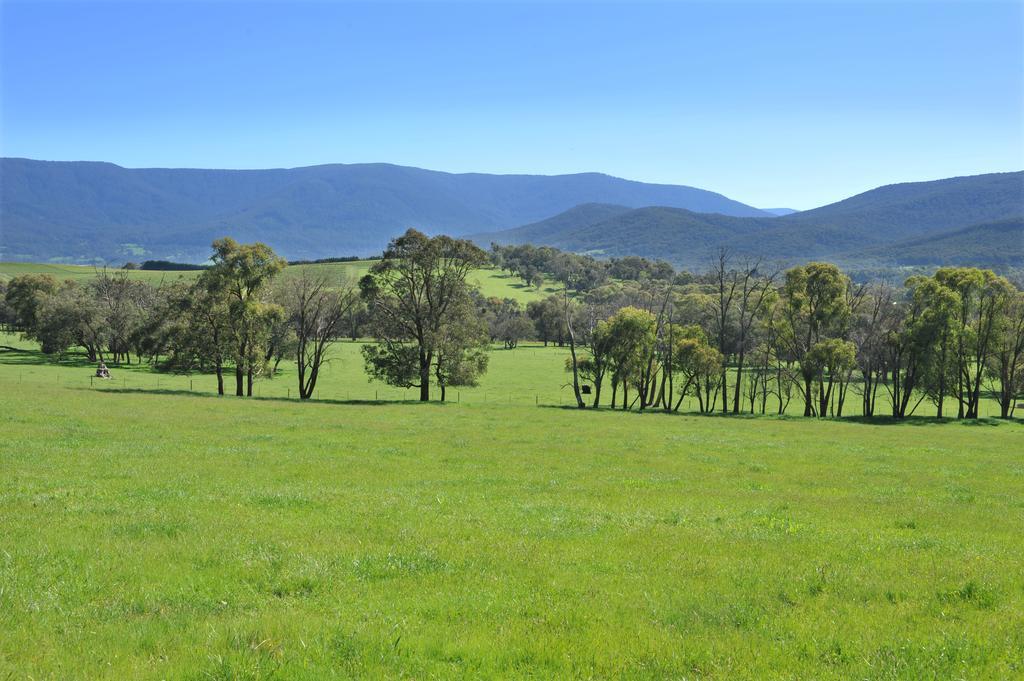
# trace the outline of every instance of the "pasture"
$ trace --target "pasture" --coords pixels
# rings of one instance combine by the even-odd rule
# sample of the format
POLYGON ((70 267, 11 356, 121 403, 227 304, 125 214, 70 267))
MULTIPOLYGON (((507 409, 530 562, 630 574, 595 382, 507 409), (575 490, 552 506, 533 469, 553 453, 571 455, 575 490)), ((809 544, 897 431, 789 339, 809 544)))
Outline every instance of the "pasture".
POLYGON ((463 392, 461 404, 342 403, 341 386, 372 388, 361 374, 354 344, 345 342, 323 385, 330 395, 306 404, 284 398, 284 377, 260 382, 261 400, 188 393, 185 377, 157 376, 140 367, 114 369, 115 380, 92 390, 80 359, 50 364, 32 353, 0 353, 0 510, 0 675, 16 678, 610 678, 1010 678, 1024 673, 1024 426, 992 420, 942 424, 919 418, 903 424, 768 417, 736 418, 587 411, 471 397, 547 377, 548 405, 559 395, 564 351, 551 347, 494 352, 484 386, 463 392))
POLYGON ((653 678, 1010 678, 1024 670, 1024 467, 1017 424, 867 424, 797 419, 729 419, 498 405, 346 405, 137 393, 56 385, 19 387, 6 369, 0 375, 0 419, 3 423, 0 549, 0 674, 36 678, 612 677, 653 678))
MULTIPOLYGON (((489 267, 474 270, 467 279, 478 286, 483 295, 514 299, 524 305, 531 300, 538 300, 561 290, 561 284, 549 279, 538 289, 527 285, 521 280, 498 269, 489 267)), ((25 274, 48 274, 58 280, 85 280, 96 276, 99 269, 93 266, 39 263, 0 262, 0 282, 25 274)), ((281 276, 285 279, 296 276, 306 271, 321 275, 336 284, 347 282, 354 284, 368 272, 373 261, 364 260, 348 262, 298 265, 286 267, 281 276)), ((116 270, 110 271, 125 272, 130 278, 158 284, 184 278, 191 279, 198 275, 199 271, 116 270)))
MULTIPOLYGON (((60 359, 48 357, 39 351, 37 343, 21 340, 17 334, 0 332, 0 345, 15 348, 20 352, 0 352, 0 370, 7 378, 25 386, 36 385, 44 387, 59 385, 97 390, 216 395, 216 378, 211 374, 179 375, 155 371, 147 364, 111 365, 112 379, 107 381, 92 378, 95 369, 82 352, 72 352, 60 359)), ((476 387, 453 387, 448 390, 447 400, 459 404, 488 404, 534 406, 568 406, 574 403, 570 374, 564 370, 569 348, 537 343, 523 343, 509 351, 497 345, 491 349, 488 370, 476 387)), ((411 401, 418 397, 418 388, 401 389, 367 378, 360 349, 365 341, 338 341, 331 346, 328 363, 321 370, 315 400, 338 403, 411 401)), ((255 382, 254 397, 297 399, 296 369, 293 361, 283 360, 273 378, 262 377, 255 382)), ((862 414, 857 384, 851 387, 843 417, 856 417, 862 414)), ((998 403, 989 395, 982 400, 981 413, 983 417, 999 416, 998 403)), ((785 414, 795 417, 803 413, 800 393, 795 388, 785 414)), ((878 417, 883 419, 891 410, 887 393, 881 388, 878 399, 878 417)), ((931 417, 936 411, 931 401, 923 400, 915 412, 916 416, 931 417)), ((680 412, 698 412, 698 400, 691 393, 683 401, 680 412)), ((606 380, 602 393, 602 406, 607 408, 612 390, 606 380)), ((234 374, 229 372, 226 376, 226 391, 234 391, 234 374)), ((777 412, 777 400, 772 396, 768 402, 768 413, 777 412)), ((439 399, 439 391, 432 386, 432 399, 439 399)), ((589 405, 593 395, 585 397, 589 405)), ((1024 415, 1024 411, 1018 410, 1017 417, 1024 415)))
MULTIPOLYGON (((907 422, 858 420, 856 387, 850 391, 845 419, 697 416, 692 398, 678 414, 575 410, 564 366, 568 349, 532 343, 490 350, 490 368, 476 388, 450 388, 448 404, 414 402, 415 393, 366 380, 358 341, 335 342, 312 402, 297 401, 295 364, 284 360, 277 376, 257 380, 254 398, 216 397, 214 376, 160 374, 147 365, 111 365, 112 381, 98 380, 82 352, 52 358, 12 333, 0 336, 0 678, 67 679, 473 678, 890 679, 1014 678, 1024 670, 1024 425, 992 419, 936 422, 927 400, 907 422)), ((493 270, 478 270, 493 296, 544 296, 493 270)), ((353 280, 368 264, 308 265, 353 280)), ((998 413, 989 399, 980 414, 998 413)), ((797 393, 789 413, 801 412, 797 393)))

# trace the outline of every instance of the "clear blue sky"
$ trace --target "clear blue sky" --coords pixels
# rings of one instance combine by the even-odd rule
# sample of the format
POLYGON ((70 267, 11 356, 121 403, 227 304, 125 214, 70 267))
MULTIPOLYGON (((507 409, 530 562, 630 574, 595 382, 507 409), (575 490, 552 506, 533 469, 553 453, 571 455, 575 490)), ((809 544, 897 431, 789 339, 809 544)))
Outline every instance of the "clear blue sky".
POLYGON ((1024 168, 1024 3, 885 2, 612 4, 484 3, 121 3, 2 2, 0 155, 58 160, 106 160, 127 166, 252 168, 381 161, 452 171, 555 173, 598 171, 633 179, 695 185, 762 207, 814 207, 881 184, 1024 168))

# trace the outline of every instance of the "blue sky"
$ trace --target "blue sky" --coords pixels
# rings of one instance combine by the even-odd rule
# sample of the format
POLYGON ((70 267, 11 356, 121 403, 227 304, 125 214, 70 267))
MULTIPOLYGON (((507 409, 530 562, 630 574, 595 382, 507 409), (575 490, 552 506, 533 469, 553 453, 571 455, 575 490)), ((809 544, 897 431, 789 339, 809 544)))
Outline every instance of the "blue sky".
POLYGON ((4 1, 0 7, 0 155, 58 160, 108 160, 125 166, 252 168, 381 161, 452 171, 555 173, 598 171, 638 180, 694 185, 763 207, 812 208, 885 183, 1024 169, 1024 2, 700 3, 287 3, 69 3, 4 1))

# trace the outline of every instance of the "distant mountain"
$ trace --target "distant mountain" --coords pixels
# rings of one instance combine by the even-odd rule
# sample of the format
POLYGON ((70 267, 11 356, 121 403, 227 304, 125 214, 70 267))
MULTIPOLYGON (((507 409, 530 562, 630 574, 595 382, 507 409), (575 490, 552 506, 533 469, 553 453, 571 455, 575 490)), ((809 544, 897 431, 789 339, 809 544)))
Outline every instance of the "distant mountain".
POLYGON ((918 236, 1016 217, 1024 213, 1024 171, 960 177, 932 181, 886 185, 820 208, 800 212, 784 218, 785 224, 812 230, 829 227, 853 230, 868 238, 884 241, 918 236))
POLYGON ((698 269, 706 267, 719 247, 726 246, 737 255, 763 258, 789 263, 815 258, 851 265, 863 265, 869 262, 898 262, 885 251, 897 243, 933 263, 993 264, 1006 262, 987 245, 979 248, 967 247, 970 238, 1015 238, 1011 222, 1024 217, 1024 172, 973 176, 886 186, 823 207, 779 217, 740 217, 717 214, 702 214, 675 208, 643 208, 610 215, 596 215, 587 225, 586 212, 575 209, 549 219, 519 228, 475 236, 477 242, 520 243, 525 240, 603 257, 634 255, 665 259, 679 266, 698 269))
POLYGON ((761 210, 767 213, 777 216, 783 216, 792 214, 798 212, 797 210, 789 208, 762 208, 761 210))
POLYGON ((533 243, 601 257, 620 257, 626 255, 637 255, 668 260, 677 264, 700 265, 721 245, 733 244, 738 238, 770 229, 779 218, 769 216, 758 218, 745 218, 695 212, 677 208, 655 207, 629 209, 618 206, 598 205, 599 211, 592 206, 580 206, 543 221, 515 229, 470 237, 482 245, 492 241, 503 244, 533 243), (594 218, 589 224, 585 218, 592 214, 594 218))
POLYGON ((565 239, 566 235, 627 213, 634 209, 626 206, 598 203, 590 203, 576 206, 547 219, 516 228, 495 233, 474 234, 467 237, 486 245, 488 238, 493 235, 503 244, 523 244, 527 243, 557 245, 565 239))
POLYGON ((932 236, 913 239, 856 253, 850 256, 862 260, 902 266, 956 265, 965 263, 980 264, 991 267, 1024 267, 1024 217, 977 225, 932 236))
POLYGON ((454 174, 385 164, 327 165, 288 169, 252 170, 130 169, 105 162, 52 162, 8 158, 0 159, 0 260, 76 261, 141 259, 202 260, 208 256, 210 241, 227 233, 242 241, 263 240, 289 258, 378 253, 390 238, 413 226, 429 233, 463 234, 507 228, 538 221, 581 204, 600 201, 633 208, 658 204, 740 216, 764 216, 764 212, 715 193, 690 187, 639 183, 596 173, 557 176, 454 174))

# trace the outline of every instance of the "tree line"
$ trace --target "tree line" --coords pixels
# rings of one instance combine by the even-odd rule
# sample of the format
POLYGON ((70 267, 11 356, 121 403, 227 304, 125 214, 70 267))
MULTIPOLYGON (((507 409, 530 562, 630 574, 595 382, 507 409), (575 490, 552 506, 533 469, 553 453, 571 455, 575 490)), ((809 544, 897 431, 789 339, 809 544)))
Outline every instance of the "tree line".
POLYGON ((978 417, 982 396, 989 391, 997 399, 1003 419, 1012 416, 1024 387, 1024 294, 1008 280, 985 269, 942 267, 929 276, 911 276, 900 288, 884 283, 856 284, 834 264, 813 262, 783 270, 767 268, 761 261, 735 262, 724 249, 708 273, 685 286, 647 281, 644 285, 617 284, 598 288, 577 299, 565 298, 566 321, 585 331, 573 340, 586 346, 586 354, 571 365, 578 406, 586 406, 578 384, 583 380, 594 386, 592 406, 599 406, 604 382, 610 383, 613 407, 621 394, 620 408, 678 410, 683 397, 693 395, 701 412, 785 414, 792 399, 802 403, 804 416, 842 416, 850 398, 859 399, 863 416, 878 414, 879 396, 887 396, 891 416, 900 419, 913 414, 925 400, 934 405, 936 416, 978 417))
POLYGON ((214 242, 211 264, 194 279, 155 286, 131 279, 123 272, 100 272, 88 283, 60 282, 46 275, 17 276, 0 289, 0 321, 39 342, 44 353, 59 354, 81 346, 92 361, 148 362, 160 370, 215 374, 219 394, 224 394, 226 377, 233 374, 235 395, 252 395, 254 380, 274 375, 283 359, 296 361, 299 398, 311 398, 333 342, 343 337, 372 339, 361 347, 367 376, 395 386, 418 389, 421 400, 429 400, 434 387, 443 401, 449 387, 476 385, 486 370, 493 343, 511 349, 524 339, 569 347, 565 369, 578 407, 648 410, 677 411, 689 396, 702 412, 783 414, 796 402, 805 416, 842 416, 854 399, 865 417, 883 413, 901 420, 930 403, 938 417, 977 418, 983 396, 993 395, 1004 418, 1011 417, 1024 389, 1024 296, 1016 285, 988 270, 953 267, 910 277, 901 285, 854 282, 834 264, 813 262, 783 270, 756 260, 736 260, 724 249, 703 275, 675 271, 667 264, 634 257, 603 262, 545 247, 495 246, 487 253, 469 241, 409 231, 394 240, 361 280, 336 284, 306 268, 282 277, 286 263, 264 244, 239 244, 228 237, 214 242), (523 306, 513 299, 482 296, 469 275, 488 264, 505 269, 531 286, 548 277, 562 283, 559 291, 523 306))

